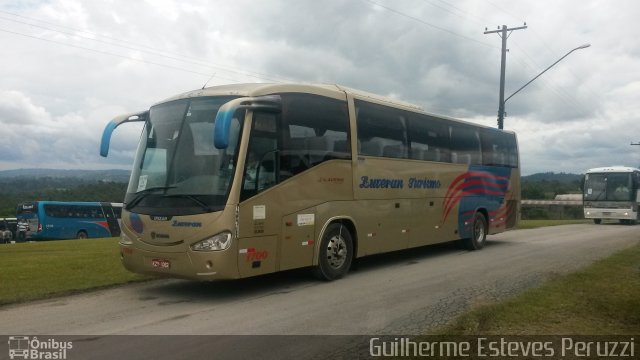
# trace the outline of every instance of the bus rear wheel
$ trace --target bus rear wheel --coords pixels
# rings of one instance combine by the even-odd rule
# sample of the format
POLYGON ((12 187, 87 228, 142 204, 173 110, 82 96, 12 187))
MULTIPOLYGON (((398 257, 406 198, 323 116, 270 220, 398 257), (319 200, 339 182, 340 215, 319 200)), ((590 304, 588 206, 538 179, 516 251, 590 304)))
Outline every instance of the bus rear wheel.
POLYGON ((593 219, 594 223, 597 224, 601 224, 602 220, 603 219, 593 219))
POLYGON ((478 250, 482 249, 486 241, 487 229, 487 221, 484 215, 480 212, 476 212, 473 219, 472 233, 470 238, 463 239, 463 242, 466 248, 470 250, 478 250))
POLYGON ((86 239, 88 238, 88 234, 84 231, 79 231, 77 234, 76 239, 86 239))
POLYGON ((348 229, 339 223, 333 223, 328 226, 323 236, 320 244, 318 264, 313 270, 315 276, 320 279, 329 281, 341 278, 347 273, 351 265, 353 253, 353 243, 351 235, 348 229))

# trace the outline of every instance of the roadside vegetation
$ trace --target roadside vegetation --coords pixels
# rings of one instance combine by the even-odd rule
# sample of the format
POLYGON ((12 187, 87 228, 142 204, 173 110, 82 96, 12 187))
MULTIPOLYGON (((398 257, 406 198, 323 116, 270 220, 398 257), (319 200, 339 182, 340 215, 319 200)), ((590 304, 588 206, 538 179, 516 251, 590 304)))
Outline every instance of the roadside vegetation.
POLYGON ((578 219, 573 219, 569 220, 521 220, 518 224, 517 229, 530 229, 542 227, 563 225, 574 224, 581 224, 592 223, 592 220, 578 219))
POLYGON ((0 262, 1 266, 0 277, 0 305, 5 304, 45 298, 136 281, 140 281, 149 278, 128 272, 122 266, 119 259, 118 238, 106 238, 104 239, 70 240, 42 242, 35 242, 0 245, 0 262))
POLYGON ((509 300, 494 304, 481 306, 470 311, 445 328, 437 330, 436 334, 459 335, 622 335, 637 335, 640 331, 640 263, 640 244, 595 263, 577 272, 557 277, 545 283, 540 287, 529 290, 509 300))

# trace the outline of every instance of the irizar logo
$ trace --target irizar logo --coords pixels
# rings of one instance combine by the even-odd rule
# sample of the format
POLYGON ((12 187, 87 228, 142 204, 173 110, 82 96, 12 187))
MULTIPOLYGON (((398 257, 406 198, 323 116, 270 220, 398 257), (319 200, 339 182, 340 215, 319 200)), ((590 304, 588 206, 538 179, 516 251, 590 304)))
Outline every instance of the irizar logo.
POLYGON ((45 340, 40 340, 36 337, 31 338, 28 336, 9 336, 8 345, 10 359, 28 359, 32 360, 47 359, 67 359, 67 351, 73 348, 73 345, 71 341, 59 341, 50 338, 45 340))
POLYGON ((167 221, 171 220, 172 216, 163 216, 151 215, 150 218, 153 221, 167 221))

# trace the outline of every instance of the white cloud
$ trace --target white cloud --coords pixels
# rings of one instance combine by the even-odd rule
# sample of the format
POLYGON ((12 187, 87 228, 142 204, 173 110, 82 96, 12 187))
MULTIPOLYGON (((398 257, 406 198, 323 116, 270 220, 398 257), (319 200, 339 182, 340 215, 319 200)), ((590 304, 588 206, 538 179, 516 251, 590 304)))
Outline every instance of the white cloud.
POLYGON ((4 48, 0 79, 0 123, 5 141, 0 146, 0 169, 31 166, 40 167, 82 168, 129 167, 139 136, 140 127, 123 125, 114 135, 109 159, 97 157, 99 138, 106 122, 120 113, 139 110, 177 93, 201 87, 215 73, 209 85, 289 79, 298 81, 336 83, 417 103, 427 110, 495 126, 498 97, 500 37, 483 34, 484 28, 500 25, 518 26, 527 21, 529 28, 512 33, 508 40, 506 91, 508 95, 568 51, 586 42, 592 47, 575 52, 507 102, 506 128, 515 130, 519 134, 523 172, 552 171, 580 172, 589 167, 616 163, 640 165, 640 150, 627 144, 640 140, 638 121, 640 65, 640 25, 634 17, 640 12, 640 3, 630 0, 613 2, 576 0, 511 2, 506 0, 440 2, 375 0, 385 6, 412 16, 415 20, 364 1, 287 1, 283 0, 218 2, 204 1, 124 1, 88 2, 76 0, 20 2, 0 0, 0 39, 4 48), (625 24, 624 32, 614 24, 625 24))

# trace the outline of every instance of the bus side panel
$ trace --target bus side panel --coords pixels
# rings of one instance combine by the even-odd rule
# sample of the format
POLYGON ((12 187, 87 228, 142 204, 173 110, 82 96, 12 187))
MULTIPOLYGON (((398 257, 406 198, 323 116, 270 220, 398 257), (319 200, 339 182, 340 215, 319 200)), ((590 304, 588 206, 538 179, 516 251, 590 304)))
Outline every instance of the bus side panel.
POLYGON ((509 208, 506 199, 510 197, 509 193, 511 185, 511 168, 501 167, 493 167, 478 165, 470 165, 468 171, 461 174, 456 178, 448 190, 448 203, 444 210, 446 214, 458 202, 458 225, 460 238, 469 238, 472 234, 473 219, 476 212, 480 210, 486 211, 488 218, 489 232, 494 233, 505 227, 509 208))
POLYGON ((277 245, 277 236, 266 236, 242 238, 238 240, 238 268, 240 277, 246 277, 276 272, 277 245))
POLYGON ((311 208, 289 215, 283 217, 282 226, 282 239, 280 243, 280 270, 284 270, 308 266, 313 262, 314 248, 315 241, 316 217, 315 209, 311 208))
MULTIPOLYGON (((447 190, 458 175, 466 171, 467 166, 456 164, 446 164, 413 160, 370 157, 359 157, 354 185, 358 211, 354 214, 361 233, 360 254, 366 255, 447 241, 457 238, 458 229, 456 216, 445 216, 447 190)), ((452 207, 453 214, 457 214, 457 202, 452 207)))
POLYGON ((269 257, 278 257, 276 270, 308 266, 312 265, 314 244, 321 240, 315 238, 316 231, 321 225, 322 219, 316 219, 316 207, 327 202, 353 199, 351 171, 351 160, 331 160, 318 165, 293 177, 242 202, 239 206, 239 240, 241 244, 244 238, 254 238, 257 250, 261 238, 267 243, 274 235, 278 240, 277 252, 270 253, 269 257), (291 226, 287 226, 287 222, 291 222, 291 226))
POLYGON ((415 247, 429 245, 454 240, 458 238, 457 231, 457 224, 450 220, 444 223, 442 215, 443 197, 427 197, 429 198, 414 199, 411 207, 415 210, 411 219, 412 224, 409 239, 409 247, 415 247))
POLYGON ((364 256, 407 248, 409 240, 410 223, 409 219, 411 210, 410 201, 405 199, 364 199, 353 201, 347 214, 351 214, 357 225, 358 237, 358 256, 364 256))

